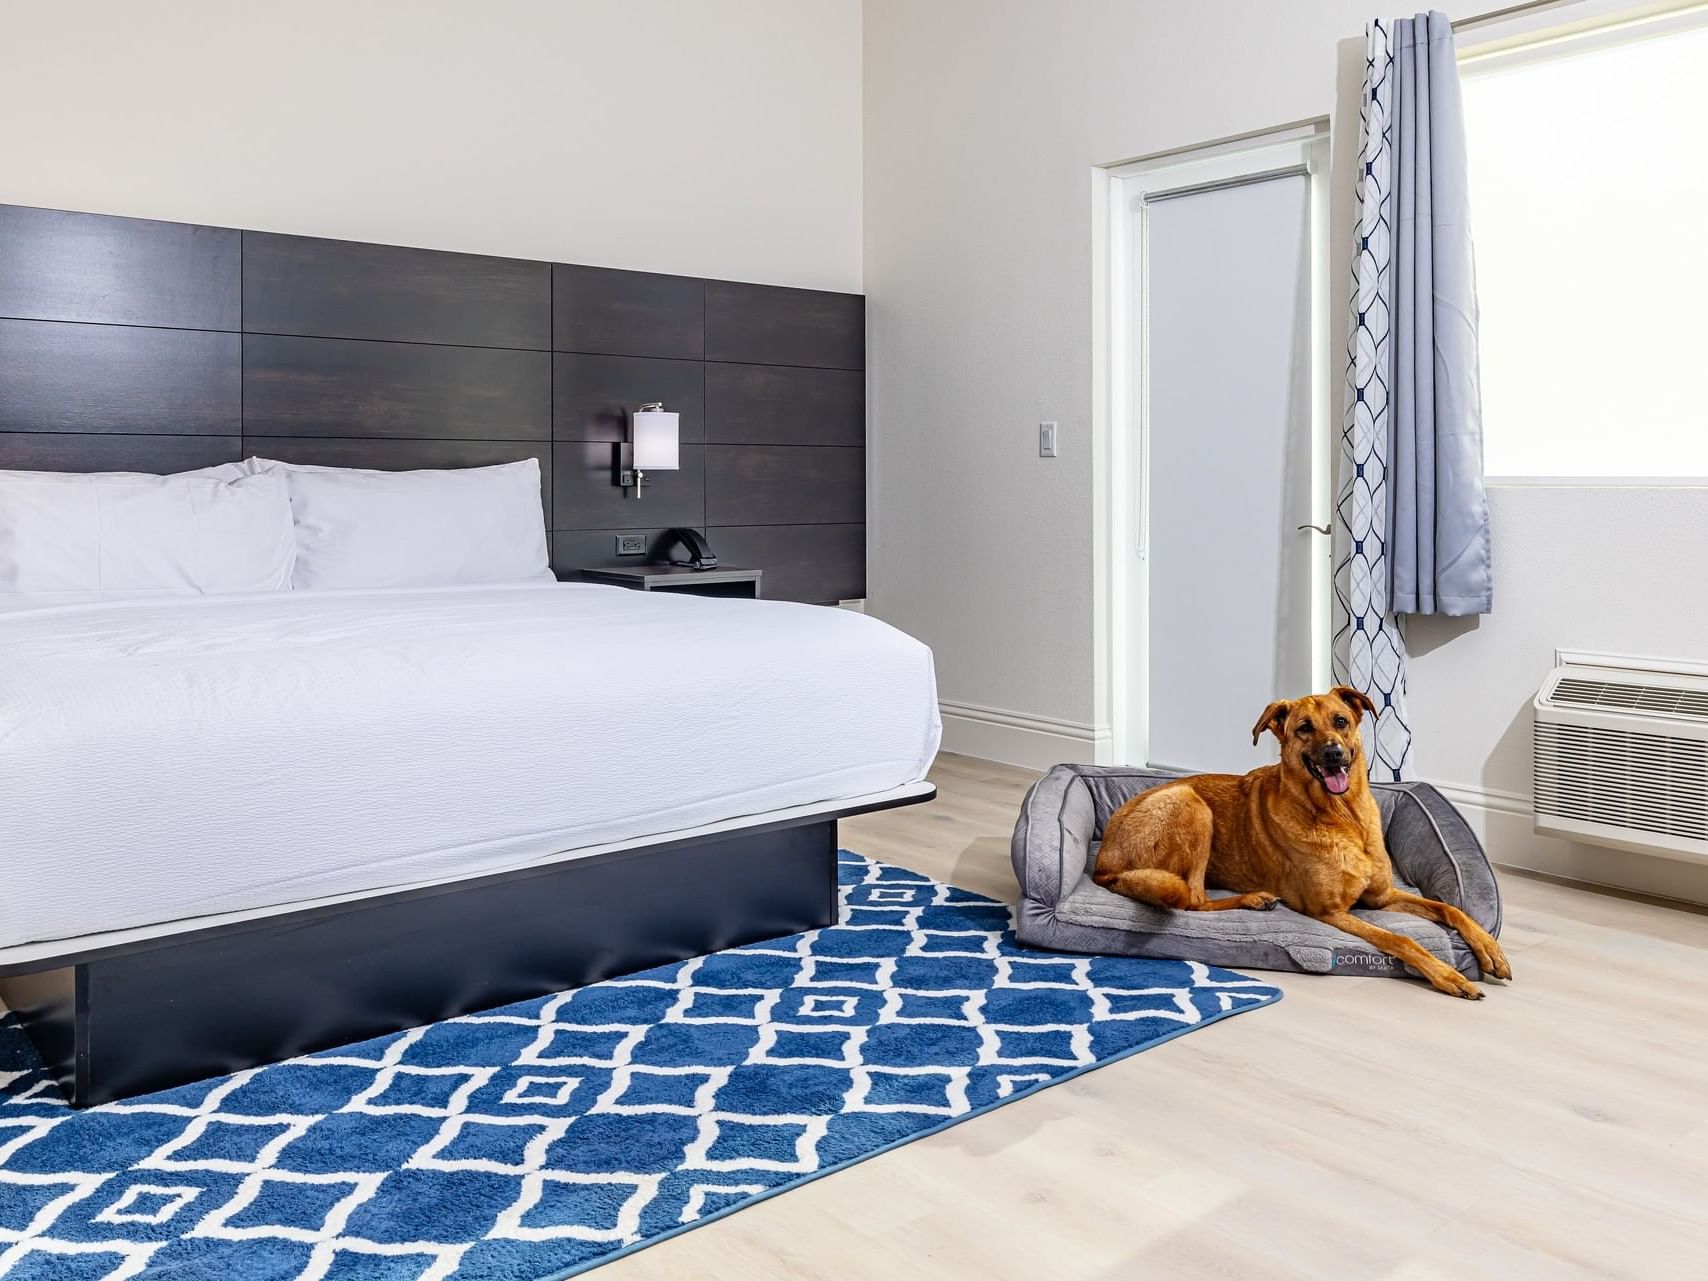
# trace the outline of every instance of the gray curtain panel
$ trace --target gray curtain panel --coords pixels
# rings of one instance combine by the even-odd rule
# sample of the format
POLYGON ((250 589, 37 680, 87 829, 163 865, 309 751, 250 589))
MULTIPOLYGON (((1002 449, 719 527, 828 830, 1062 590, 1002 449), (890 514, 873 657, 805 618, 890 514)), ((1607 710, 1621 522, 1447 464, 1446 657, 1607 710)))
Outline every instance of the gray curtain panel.
POLYGON ((1432 12, 1392 24, 1393 86, 1391 132, 1393 223, 1393 404, 1389 518, 1390 609, 1397 614, 1479 615, 1492 609, 1492 583, 1489 520, 1484 485, 1476 300, 1467 182, 1467 160, 1462 102, 1451 25, 1444 14, 1432 12))

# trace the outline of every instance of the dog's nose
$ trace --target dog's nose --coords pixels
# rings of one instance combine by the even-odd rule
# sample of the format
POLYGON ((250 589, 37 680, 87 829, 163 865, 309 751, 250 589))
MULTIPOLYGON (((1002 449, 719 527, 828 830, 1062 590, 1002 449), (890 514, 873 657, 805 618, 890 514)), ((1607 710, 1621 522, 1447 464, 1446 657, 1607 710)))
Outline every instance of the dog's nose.
POLYGON ((1324 749, 1323 756, 1324 763, 1332 767, 1337 767, 1345 764, 1349 758, 1345 748, 1337 743, 1331 743, 1324 749))

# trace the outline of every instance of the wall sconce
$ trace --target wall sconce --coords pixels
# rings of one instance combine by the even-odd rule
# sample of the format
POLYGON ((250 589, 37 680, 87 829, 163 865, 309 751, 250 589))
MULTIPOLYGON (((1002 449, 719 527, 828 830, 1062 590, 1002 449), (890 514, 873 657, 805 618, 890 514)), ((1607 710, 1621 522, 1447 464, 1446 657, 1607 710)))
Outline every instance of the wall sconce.
POLYGON ((679 470, 679 413, 665 411, 662 402, 651 402, 641 406, 630 415, 631 437, 631 458, 630 469, 619 471, 618 483, 626 490, 633 489, 633 498, 641 499, 647 471, 679 470))

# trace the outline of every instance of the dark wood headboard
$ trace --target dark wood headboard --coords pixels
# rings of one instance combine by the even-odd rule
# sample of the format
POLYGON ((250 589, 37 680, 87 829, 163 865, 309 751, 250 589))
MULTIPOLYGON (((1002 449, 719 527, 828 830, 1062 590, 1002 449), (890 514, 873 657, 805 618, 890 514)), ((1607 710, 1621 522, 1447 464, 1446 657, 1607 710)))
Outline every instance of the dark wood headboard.
POLYGON ((557 571, 638 563, 615 553, 618 533, 645 533, 650 546, 668 526, 702 527, 725 563, 763 568, 767 597, 823 602, 864 596, 864 300, 861 296, 0 205, 0 469, 178 471, 256 454, 296 462, 395 469, 470 466, 538 457, 557 571), (630 409, 657 399, 681 414, 681 470, 651 473, 643 500, 612 484, 630 409))

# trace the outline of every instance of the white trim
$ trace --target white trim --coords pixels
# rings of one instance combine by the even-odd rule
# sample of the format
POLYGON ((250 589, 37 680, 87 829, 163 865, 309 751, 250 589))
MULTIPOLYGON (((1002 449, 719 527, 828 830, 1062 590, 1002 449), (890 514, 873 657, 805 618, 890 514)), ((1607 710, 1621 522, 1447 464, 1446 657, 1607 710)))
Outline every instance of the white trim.
MULTIPOLYGON (((1092 168, 1093 216, 1091 267, 1093 388, 1090 449, 1092 473, 1093 706, 1107 716, 1112 708, 1126 705, 1129 656, 1116 647, 1123 629, 1114 619, 1113 611, 1124 608, 1124 578, 1128 562, 1118 549, 1118 531, 1128 528, 1124 486, 1116 482, 1117 469, 1128 464, 1111 425, 1120 406, 1125 405, 1124 362, 1113 359, 1124 339, 1125 311, 1112 296, 1112 285, 1125 274, 1124 240, 1118 245, 1111 229, 1121 212, 1121 182, 1105 167, 1092 168)), ((1122 749, 1112 737, 1094 763, 1113 764, 1122 749)))
POLYGON ((943 725, 942 751, 1041 770, 1059 763, 1090 763, 1098 759, 1100 751, 1108 753, 1109 727, 942 699, 939 704, 943 725))
POLYGON ((1244 157, 1249 152, 1289 143, 1308 141, 1324 133, 1327 127, 1327 117, 1315 117, 1271 128, 1232 135, 1213 141, 1151 154, 1098 166, 1099 171, 1113 177, 1126 177, 1172 167, 1188 162, 1216 160, 1232 155, 1244 157))
POLYGON ((1535 832, 1531 797, 1526 793, 1432 780, 1436 788, 1463 813, 1495 865, 1507 869, 1536 872, 1586 885, 1627 891, 1698 904, 1708 904, 1708 865, 1568 840, 1535 832))
MULTIPOLYGON (((1312 351, 1310 362, 1311 394, 1310 420, 1317 437, 1313 457, 1310 505, 1311 521, 1332 531, 1337 518, 1335 470, 1339 447, 1339 360, 1334 350, 1332 319, 1336 292, 1332 278, 1331 197, 1332 140, 1327 120, 1303 147, 1310 176, 1310 258, 1312 351)), ((1327 690, 1332 684, 1334 621, 1334 539, 1331 532, 1318 543, 1321 564, 1311 579, 1312 655, 1312 690, 1327 690)), ((1315 531, 1297 531, 1315 542, 1315 531)))
POLYGON ((1688 488, 1708 488, 1708 476, 1694 475, 1666 476, 1630 476, 1608 475, 1562 476, 1488 475, 1484 483, 1491 488, 1647 489, 1688 488))
POLYGON ((1572 665, 1599 667, 1656 674, 1666 674, 1708 677, 1708 664, 1702 661, 1562 648, 1555 647, 1555 666, 1572 665))

